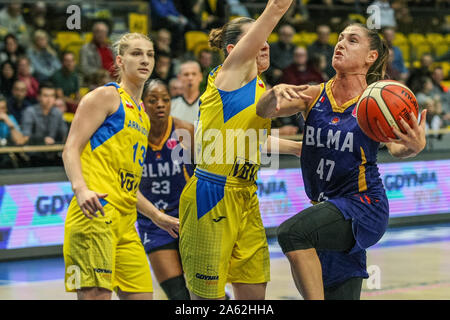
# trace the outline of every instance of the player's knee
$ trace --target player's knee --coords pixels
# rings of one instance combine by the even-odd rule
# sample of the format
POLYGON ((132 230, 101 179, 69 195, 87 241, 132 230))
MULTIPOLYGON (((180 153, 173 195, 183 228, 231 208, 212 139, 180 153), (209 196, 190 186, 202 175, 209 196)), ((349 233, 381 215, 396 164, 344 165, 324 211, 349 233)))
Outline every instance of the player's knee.
POLYGON ((283 252, 284 253, 295 250, 307 249, 312 247, 311 240, 306 230, 303 230, 303 226, 301 222, 299 223, 295 223, 295 229, 294 226, 293 221, 289 219, 280 225, 277 230, 277 236, 279 244, 283 252))
POLYGON ((160 285, 165 293, 169 300, 190 300, 190 297, 189 292, 186 286, 185 280, 183 275, 179 275, 179 276, 174 277, 167 280, 163 281, 160 285))

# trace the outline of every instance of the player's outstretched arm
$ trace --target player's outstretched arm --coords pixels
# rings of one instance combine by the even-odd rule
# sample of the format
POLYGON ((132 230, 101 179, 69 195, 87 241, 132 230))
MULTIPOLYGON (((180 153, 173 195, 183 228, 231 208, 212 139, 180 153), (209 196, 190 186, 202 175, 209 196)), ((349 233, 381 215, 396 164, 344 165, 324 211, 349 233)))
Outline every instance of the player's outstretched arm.
MULTIPOLYGON (((251 66, 255 64, 255 60, 259 52, 278 23, 291 4, 293 0, 269 0, 263 12, 251 26, 249 30, 238 42, 233 48, 223 63, 222 69, 217 77, 215 82, 217 86, 224 90, 230 91, 240 88, 241 84, 256 77, 256 68, 253 70, 255 74, 248 74, 249 70, 252 70, 251 66)), ((229 46, 234 46, 230 44, 229 46)))
POLYGON ((97 216, 96 212, 99 211, 104 215, 103 208, 99 201, 99 198, 105 198, 108 194, 98 193, 102 190, 93 191, 88 189, 82 174, 81 159, 81 154, 90 138, 101 125, 108 115, 112 114, 118 108, 120 98, 114 87, 101 87, 89 93, 81 100, 70 129, 69 134, 63 152, 63 160, 66 173, 71 184, 79 206, 87 218, 91 219, 97 216))
POLYGON ((279 84, 264 93, 258 102, 256 108, 256 113, 261 117, 266 118, 290 116, 299 112, 305 111, 310 104, 320 93, 320 86, 316 85, 312 86, 306 85, 294 86, 296 85, 279 84))
POLYGON ((160 211, 138 190, 137 195, 137 210, 153 221, 158 227, 166 231, 174 238, 178 237, 177 233, 179 232, 179 220, 176 218, 163 213, 160 211))
MULTIPOLYGON (((424 149, 426 145, 425 127, 426 115, 427 111, 426 109, 421 112, 421 119, 419 124, 413 112, 411 113, 411 117, 413 121, 413 125, 412 127, 402 119, 400 121, 401 124, 406 131, 406 133, 401 132, 395 128, 393 128, 393 132, 399 139, 386 138, 390 141, 386 145, 391 155, 395 157, 401 158, 414 157, 424 149)), ((377 122, 377 124, 381 131, 386 136, 380 127, 377 122)))
POLYGON ((286 139, 282 139, 269 135, 264 148, 263 152, 279 154, 287 154, 294 155, 298 157, 301 157, 302 142, 295 141, 286 139))

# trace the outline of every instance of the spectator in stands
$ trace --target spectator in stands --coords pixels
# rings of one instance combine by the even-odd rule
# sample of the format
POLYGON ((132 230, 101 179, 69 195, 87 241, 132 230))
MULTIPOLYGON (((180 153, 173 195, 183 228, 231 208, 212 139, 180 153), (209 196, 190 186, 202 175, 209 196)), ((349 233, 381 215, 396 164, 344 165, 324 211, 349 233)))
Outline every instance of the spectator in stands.
POLYGON ((113 79, 108 71, 104 69, 98 69, 91 77, 89 85, 89 91, 91 91, 95 89, 100 86, 102 86, 112 81, 113 81, 113 79))
POLYGON ((26 23, 30 34, 33 34, 35 30, 44 30, 47 32, 51 31, 49 24, 51 19, 47 19, 47 7, 45 1, 37 1, 31 5, 29 9, 29 14, 25 18, 26 23))
POLYGON ((307 7, 303 0, 294 0, 291 6, 283 17, 281 21, 288 24, 292 25, 296 30, 301 30, 310 29, 308 28, 314 24, 310 19, 310 15, 307 7))
POLYGON ((396 67, 393 62, 394 62, 395 54, 393 48, 389 48, 389 54, 386 69, 386 77, 393 80, 400 81, 401 79, 401 74, 399 70, 396 67))
POLYGON ((175 4, 179 11, 188 21, 186 28, 186 30, 201 30, 202 22, 202 16, 203 8, 205 0, 175 0, 175 4))
POLYGON ((307 57, 311 62, 310 64, 313 69, 321 75, 321 76, 324 80, 325 81, 329 80, 329 78, 326 72, 327 64, 326 56, 323 54, 316 54, 311 57, 307 57))
POLYGON ((273 130, 278 130, 278 134, 281 136, 291 136, 302 133, 304 128, 304 120, 302 115, 297 114, 289 117, 284 117, 276 118, 272 119, 272 133, 274 132, 273 130))
POLYGON ((7 102, 6 98, 2 95, 0 95, 0 146, 9 145, 21 145, 25 143, 25 139, 20 130, 20 128, 14 116, 8 113, 7 106, 7 102))
POLYGON ((39 83, 36 78, 32 76, 31 67, 29 58, 25 56, 21 56, 18 60, 17 71, 17 78, 25 83, 27 87, 27 94, 26 96, 31 102, 36 103, 39 89, 39 83))
POLYGON ((173 77, 175 78, 170 79, 168 86, 169 90, 169 93, 172 99, 181 96, 183 93, 183 85, 181 81, 177 77, 173 77))
POLYGON ((75 56, 73 52, 67 51, 62 54, 62 68, 54 73, 52 76, 52 81, 57 89, 57 97, 63 100, 67 107, 67 112, 75 113, 77 107, 80 100, 80 95, 79 90, 80 86, 79 81, 79 77, 76 71, 75 72, 76 66, 75 56))
POLYGON ((158 79, 162 81, 167 84, 169 80, 175 76, 173 69, 172 59, 170 53, 165 52, 161 50, 156 56, 155 66, 154 71, 151 76, 150 79, 158 79))
POLYGON ((8 112, 14 116, 17 121, 21 124, 23 111, 28 107, 33 104, 31 101, 26 98, 27 92, 27 88, 25 83, 21 80, 16 80, 13 85, 12 90, 12 94, 7 100, 8 112))
POLYGON ((397 80, 404 82, 407 80, 408 74, 408 70, 405 65, 402 52, 397 46, 393 45, 395 38, 395 29, 391 27, 388 27, 383 29, 382 33, 389 47, 393 52, 393 59, 391 65, 392 69, 395 73, 399 73, 397 80))
POLYGON ((200 84, 202 81, 202 75, 200 66, 197 61, 187 61, 181 64, 178 76, 183 85, 183 94, 176 98, 172 99, 171 108, 171 116, 182 119, 193 124, 198 118, 200 91, 200 84))
POLYGON ((0 52, 0 63, 2 63, 7 60, 11 61, 14 65, 17 65, 18 58, 19 56, 24 54, 26 52, 25 51, 21 45, 19 45, 18 41, 15 35, 13 34, 9 34, 5 36, 4 41, 4 50, 0 52))
POLYGON ((158 53, 162 51, 169 53, 171 52, 171 47, 172 37, 170 31, 164 28, 161 29, 157 31, 155 42, 155 51, 158 53))
POLYGON ((420 62, 420 66, 410 71, 410 74, 407 80, 406 85, 414 92, 419 91, 422 87, 421 83, 423 83, 422 78, 425 77, 431 77, 431 71, 430 69, 433 63, 433 58, 431 54, 427 53, 426 53, 421 57, 420 62))
POLYGON ((431 91, 431 96, 439 96, 442 106, 442 118, 444 122, 444 127, 450 124, 450 92, 449 88, 445 87, 442 83, 444 79, 444 75, 443 70, 441 66, 436 66, 433 70, 431 78, 433 83, 433 88, 431 91))
POLYGON ((14 1, 3 8, 0 12, 0 34, 4 34, 11 33, 17 36, 19 43, 25 47, 29 44, 29 36, 27 30, 27 28, 22 15, 22 4, 18 1, 14 1))
POLYGON ((39 89, 38 104, 30 106, 24 111, 22 121, 22 129, 27 143, 34 144, 40 144, 51 145, 57 143, 62 143, 65 141, 67 134, 67 126, 63 118, 61 111, 55 107, 56 91, 55 87, 51 83, 47 82, 48 83, 42 83, 39 89))
POLYGON ((426 129, 437 130, 441 128, 443 124, 443 121, 441 117, 442 113, 442 106, 441 101, 439 95, 433 95, 433 83, 431 78, 427 76, 422 76, 419 80, 419 88, 416 94, 417 101, 421 109, 427 109, 426 129))
MULTIPOLYGON (((244 2, 245 0, 242 1, 238 0, 227 0, 225 1, 221 1, 228 4, 229 8, 229 11, 230 15, 235 16, 247 17, 251 18, 252 17, 248 10, 247 9, 241 2, 244 2)), ((217 2, 222 2, 220 1, 220 0, 217 2)))
POLYGON ((36 30, 33 35, 33 42, 32 46, 28 49, 27 54, 31 62, 32 67, 34 71, 34 75, 39 82, 43 82, 49 80, 54 73, 61 68, 61 64, 57 55, 54 49, 50 45, 48 40, 48 36, 46 32, 42 30, 36 30))
POLYGON ((227 15, 226 8, 227 4, 227 0, 217 0, 214 7, 211 1, 205 0, 204 3, 204 10, 208 15, 207 19, 203 21, 202 29, 209 31, 214 28, 219 28, 223 26, 226 22, 227 15))
POLYGON ((207 49, 204 49, 199 52, 198 57, 198 61, 200 65, 202 72, 202 77, 203 79, 201 84, 200 85, 200 90, 202 94, 206 89, 208 76, 213 66, 213 54, 211 50, 207 49))
POLYGON ((105 22, 96 22, 93 26, 92 30, 93 34, 92 42, 83 45, 80 51, 80 69, 85 81, 88 82, 88 78, 94 74, 99 69, 106 69, 114 78, 114 55, 108 41, 109 27, 105 22))
POLYGON ((325 81, 321 74, 308 63, 308 54, 306 48, 302 47, 296 47, 294 53, 293 63, 283 70, 283 73, 280 82, 283 83, 295 85, 312 84, 317 84, 321 83, 325 81))
POLYGON ((277 42, 270 44, 270 67, 266 75, 268 84, 274 85, 278 83, 283 73, 283 69, 284 69, 292 63, 294 54, 295 46, 292 41, 295 33, 295 29, 291 26, 286 24, 280 27, 278 31, 278 35, 279 39, 277 42))
POLYGON ((187 29, 189 23, 188 19, 179 12, 176 7, 173 0, 150 0, 151 17, 152 21, 152 27, 156 30, 163 28, 167 28, 171 32, 174 39, 177 39, 177 41, 173 41, 171 45, 171 51, 175 56, 182 55, 184 48, 184 34, 187 29))
POLYGON ((317 54, 321 54, 325 55, 327 62, 326 73, 328 76, 328 78, 332 78, 335 74, 334 68, 331 65, 334 52, 334 47, 329 44, 330 31, 330 27, 326 25, 319 25, 316 32, 318 37, 316 41, 311 44, 308 48, 308 56, 312 57, 317 54))
POLYGON ((392 27, 396 27, 397 25, 395 17, 395 13, 394 9, 390 6, 389 0, 376 0, 370 5, 373 5, 378 6, 380 15, 380 24, 379 28, 392 27))
POLYGON ((11 61, 4 61, 0 66, 0 94, 2 94, 5 96, 10 96, 13 84, 16 78, 16 69, 14 65, 11 61))

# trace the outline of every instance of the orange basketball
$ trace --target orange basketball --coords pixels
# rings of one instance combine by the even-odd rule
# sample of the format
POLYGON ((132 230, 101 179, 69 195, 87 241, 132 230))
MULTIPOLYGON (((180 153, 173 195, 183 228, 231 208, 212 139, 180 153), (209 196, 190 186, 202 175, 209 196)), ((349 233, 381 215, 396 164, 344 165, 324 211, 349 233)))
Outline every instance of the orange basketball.
POLYGON ((396 135, 392 131, 391 127, 395 127, 405 134, 406 132, 399 122, 402 117, 411 127, 413 124, 410 113, 414 113, 417 120, 418 114, 418 104, 415 96, 409 88, 400 82, 391 80, 381 80, 368 86, 361 96, 357 104, 356 109, 357 120, 360 127, 364 133, 372 139, 379 142, 389 142, 383 138, 383 134, 380 131, 376 123, 378 121, 382 129, 387 136, 391 138, 397 139, 396 135))

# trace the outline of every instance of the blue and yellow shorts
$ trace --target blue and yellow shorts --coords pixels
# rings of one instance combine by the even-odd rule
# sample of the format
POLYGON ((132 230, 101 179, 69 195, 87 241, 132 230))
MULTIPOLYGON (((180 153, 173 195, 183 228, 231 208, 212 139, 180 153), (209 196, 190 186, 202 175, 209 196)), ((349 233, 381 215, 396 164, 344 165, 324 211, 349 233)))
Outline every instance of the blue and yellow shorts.
POLYGON ((227 282, 255 284, 268 282, 270 278, 270 264, 267 240, 259 209, 259 204, 256 192, 257 187, 254 181, 248 181, 233 177, 227 177, 213 174, 201 169, 197 168, 194 175, 186 185, 181 195, 179 208, 180 222, 180 251, 183 267, 186 277, 188 289, 195 294, 204 298, 220 298, 225 296, 225 286, 227 282))
POLYGON ((137 214, 133 213, 124 214, 120 212, 110 204, 104 205, 104 217, 97 211, 98 217, 91 220, 85 217, 78 205, 75 196, 70 203, 66 219, 63 250, 65 263, 65 286, 67 292, 72 292, 85 287, 101 287, 112 291, 118 289, 125 292, 153 292, 150 265, 135 226, 137 214))

